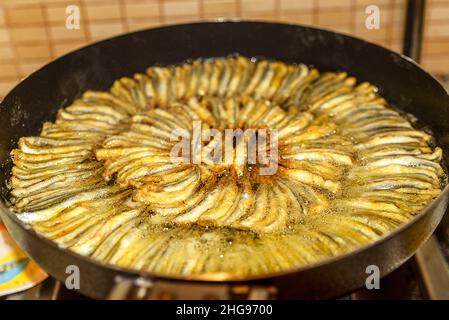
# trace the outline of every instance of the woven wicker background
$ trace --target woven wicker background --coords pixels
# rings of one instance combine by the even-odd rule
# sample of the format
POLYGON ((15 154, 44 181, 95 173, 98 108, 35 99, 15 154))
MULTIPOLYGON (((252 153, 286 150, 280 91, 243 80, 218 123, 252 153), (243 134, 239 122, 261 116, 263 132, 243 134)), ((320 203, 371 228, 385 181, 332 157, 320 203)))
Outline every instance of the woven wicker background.
MULTIPOLYGON (((210 19, 222 17, 227 18, 234 17, 239 18, 290 22, 324 27, 355 35, 397 50, 401 48, 405 7, 405 0, 0 0, 0 98, 22 78, 54 58, 91 42, 129 31, 136 30, 158 25, 210 19), (65 10, 68 5, 79 5, 81 17, 79 30, 67 30, 65 26, 66 15, 65 10), (366 15, 365 10, 368 5, 377 5, 380 9, 380 29, 369 30, 365 26, 366 15)), ((436 74, 449 74, 449 0, 428 0, 428 7, 426 13, 426 24, 423 63, 424 67, 436 74)))

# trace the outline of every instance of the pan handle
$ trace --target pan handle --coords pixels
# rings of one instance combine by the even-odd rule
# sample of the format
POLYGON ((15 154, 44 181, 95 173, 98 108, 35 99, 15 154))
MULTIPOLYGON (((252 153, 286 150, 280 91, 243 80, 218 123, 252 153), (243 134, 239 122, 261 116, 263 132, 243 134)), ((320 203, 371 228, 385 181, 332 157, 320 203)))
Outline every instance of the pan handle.
POLYGON ((116 276, 115 283, 106 299, 111 300, 151 300, 155 299, 162 300, 227 300, 231 299, 260 300, 268 300, 276 298, 277 294, 276 288, 272 286, 237 284, 234 285, 221 283, 212 284, 208 283, 192 283, 158 280, 153 280, 146 278, 129 278, 121 276, 116 276))
POLYGON ((403 48, 403 53, 414 60, 419 63, 421 56, 422 40, 423 36, 424 20, 426 4, 426 0, 408 0, 407 3, 406 19, 406 23, 404 31, 403 48))

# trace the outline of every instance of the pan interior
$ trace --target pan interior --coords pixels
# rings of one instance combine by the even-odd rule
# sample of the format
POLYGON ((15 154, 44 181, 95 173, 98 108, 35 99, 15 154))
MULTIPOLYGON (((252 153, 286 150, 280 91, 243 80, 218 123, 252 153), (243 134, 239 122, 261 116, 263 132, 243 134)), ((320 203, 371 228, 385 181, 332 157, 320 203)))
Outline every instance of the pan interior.
POLYGON ((18 148, 12 152, 14 163, 12 185, 13 207, 20 219, 64 248, 127 268, 167 274, 194 274, 224 272, 240 276, 255 275, 290 269, 349 251, 373 241, 409 220, 437 195, 446 181, 440 164, 442 153, 428 133, 414 128, 412 122, 394 109, 379 95, 375 86, 361 82, 343 72, 321 72, 305 65, 234 56, 201 60, 170 67, 151 67, 145 72, 117 80, 109 91, 88 91, 68 107, 59 111, 55 123, 45 123, 40 136, 20 138, 18 148), (239 146, 249 146, 248 140, 233 141, 229 160, 213 163, 202 158, 195 164, 192 151, 186 162, 174 163, 170 153, 180 141, 172 138, 173 130, 182 129, 180 136, 195 136, 195 123, 200 123, 199 136, 208 136, 213 129, 221 135, 215 140, 199 143, 203 151, 216 142, 226 140, 225 129, 255 130, 257 143, 268 150, 268 163, 248 163, 248 153, 238 153, 239 146), (272 163, 277 169, 269 175, 260 172, 272 163), (258 140, 264 129, 267 133, 262 143, 258 140))

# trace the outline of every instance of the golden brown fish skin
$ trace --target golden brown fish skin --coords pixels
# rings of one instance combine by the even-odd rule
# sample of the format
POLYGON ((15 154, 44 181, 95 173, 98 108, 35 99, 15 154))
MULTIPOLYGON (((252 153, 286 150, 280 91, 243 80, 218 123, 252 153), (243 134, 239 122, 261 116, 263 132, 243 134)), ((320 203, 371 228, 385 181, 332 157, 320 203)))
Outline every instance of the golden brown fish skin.
MULTIPOLYGON (((188 100, 194 115, 179 113, 177 105, 167 109, 167 113, 157 108, 133 117, 130 129, 121 135, 108 138, 102 147, 95 150, 97 159, 105 162, 105 177, 109 182, 115 175, 115 181, 122 186, 136 188, 134 198, 152 207, 157 216, 154 221, 179 224, 203 224, 241 229, 247 229, 261 233, 286 231, 289 225, 297 223, 298 219, 294 214, 287 214, 288 209, 274 199, 281 196, 277 188, 269 191, 271 211, 277 212, 285 218, 273 222, 273 216, 265 214, 256 207, 258 196, 254 194, 246 195, 257 200, 244 209, 246 214, 235 213, 233 208, 238 206, 240 190, 247 179, 250 186, 248 193, 271 181, 257 183, 258 179, 251 178, 246 166, 224 164, 211 166, 220 184, 215 198, 207 198, 207 193, 202 193, 203 197, 190 202, 186 208, 186 201, 207 186, 209 172, 198 171, 199 175, 181 179, 180 172, 192 169, 192 164, 171 165, 170 148, 157 148, 128 141, 124 135, 137 131, 148 137, 154 136, 167 142, 168 133, 174 129, 193 130, 188 124, 194 119, 201 119, 221 130, 238 126, 243 128, 281 126, 281 151, 279 175, 308 184, 314 188, 323 189, 324 194, 338 192, 345 167, 352 164, 353 153, 343 148, 333 154, 327 149, 323 149, 321 144, 314 145, 313 140, 333 139, 341 145, 349 142, 336 133, 334 124, 323 118, 314 119, 313 114, 296 113, 288 112, 263 100, 246 97, 240 101, 233 98, 222 101, 215 99, 188 100), (165 167, 170 171, 161 171, 170 181, 169 185, 157 169, 165 167), (184 210, 175 210, 164 218, 164 212, 176 206, 184 210), (224 174, 232 178, 226 178, 227 184, 220 178, 224 174), (304 143, 312 143, 310 151, 304 143), (208 207, 214 201, 216 208, 208 207), (203 205, 205 210, 198 211, 203 205), (234 220, 238 215, 241 220, 234 220)), ((290 206, 300 208, 307 206, 302 200, 297 199, 290 206)), ((319 204, 309 203, 314 209, 319 208, 319 204)), ((286 203, 293 200, 286 198, 286 203)), ((285 186, 278 187, 285 190, 285 186)))
MULTIPOLYGON (((304 65, 234 56, 195 61, 167 67, 155 66, 131 77, 123 77, 114 82, 110 90, 102 92, 88 91, 66 108, 59 110, 54 123, 44 123, 40 136, 20 138, 17 149, 10 152, 14 165, 10 182, 14 210, 20 219, 61 246, 96 259, 134 269, 171 275, 223 272, 242 277, 279 271, 311 263, 351 250, 374 240, 407 222, 438 194, 447 180, 441 165, 442 149, 433 146, 432 135, 414 128, 404 115, 390 107, 370 83, 360 83, 343 72, 320 72, 304 65), (279 142, 276 174, 272 176, 259 176, 259 164, 251 166, 238 162, 249 155, 232 150, 231 163, 173 163, 169 155, 175 143, 171 135, 177 128, 192 135, 194 121, 202 121, 201 137, 209 136, 211 129, 277 129, 279 142)), ((203 141, 203 153, 217 144, 219 140, 203 141)), ((246 147, 250 141, 245 137, 241 146, 246 147)))

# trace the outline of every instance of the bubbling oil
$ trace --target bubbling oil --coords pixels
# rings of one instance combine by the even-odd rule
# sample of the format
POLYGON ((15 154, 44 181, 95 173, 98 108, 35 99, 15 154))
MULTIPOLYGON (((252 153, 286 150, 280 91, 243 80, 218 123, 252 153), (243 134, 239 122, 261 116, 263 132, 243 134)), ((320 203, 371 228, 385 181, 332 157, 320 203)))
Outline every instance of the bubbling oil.
POLYGON ((18 148, 12 152, 14 166, 10 180, 13 209, 21 220, 62 247, 104 262, 138 270, 173 275, 226 274, 237 278, 298 268, 354 249, 376 240, 410 220, 439 193, 446 182, 446 175, 441 164, 442 152, 428 132, 414 128, 412 121, 389 105, 370 83, 360 83, 345 72, 322 72, 302 64, 289 64, 279 61, 233 56, 193 61, 168 67, 155 66, 131 78, 118 79, 107 93, 88 91, 71 105, 59 111, 55 123, 45 123, 40 136, 20 138, 18 148), (256 132, 254 136, 226 139, 226 129, 256 132), (203 158, 209 146, 213 150, 211 158, 203 158), (274 171, 262 171, 274 163, 274 171), (261 141, 260 129, 267 132, 261 141), (254 153, 256 162, 248 161, 254 153), (256 142, 250 151, 250 141, 256 142), (260 145, 265 153, 259 154, 260 145))

